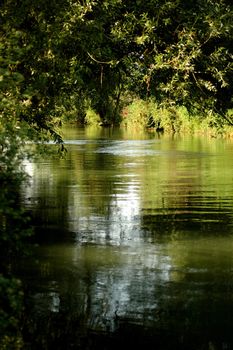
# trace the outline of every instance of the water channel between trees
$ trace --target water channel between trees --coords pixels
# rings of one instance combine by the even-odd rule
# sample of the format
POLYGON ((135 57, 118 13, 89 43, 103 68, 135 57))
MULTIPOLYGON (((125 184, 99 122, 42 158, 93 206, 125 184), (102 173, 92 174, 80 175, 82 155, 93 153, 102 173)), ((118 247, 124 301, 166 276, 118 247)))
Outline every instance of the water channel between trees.
POLYGON ((23 266, 21 274, 29 293, 26 337, 30 349, 101 349, 130 348, 136 345, 146 349, 233 349, 233 141, 203 137, 174 137, 154 134, 128 133, 123 130, 101 129, 95 130, 72 127, 64 130, 67 151, 66 159, 43 159, 34 164, 26 163, 27 170, 31 174, 30 185, 22 190, 23 203, 33 213, 36 235, 39 244, 30 263, 23 266))

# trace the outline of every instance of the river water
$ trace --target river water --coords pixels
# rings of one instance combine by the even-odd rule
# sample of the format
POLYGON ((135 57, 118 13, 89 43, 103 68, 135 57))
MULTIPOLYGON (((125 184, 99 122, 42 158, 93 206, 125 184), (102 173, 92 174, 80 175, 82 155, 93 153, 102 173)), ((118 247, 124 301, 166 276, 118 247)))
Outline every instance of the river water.
POLYGON ((148 349, 233 349, 233 142, 205 137, 175 137, 139 132, 131 133, 124 130, 67 127, 64 131, 67 154, 65 159, 46 158, 34 163, 27 163, 26 168, 31 177, 29 186, 25 187, 22 194, 24 203, 33 216, 38 245, 35 249, 32 261, 24 265, 21 274, 28 291, 28 307, 25 334, 30 349, 113 349, 138 347, 148 349))

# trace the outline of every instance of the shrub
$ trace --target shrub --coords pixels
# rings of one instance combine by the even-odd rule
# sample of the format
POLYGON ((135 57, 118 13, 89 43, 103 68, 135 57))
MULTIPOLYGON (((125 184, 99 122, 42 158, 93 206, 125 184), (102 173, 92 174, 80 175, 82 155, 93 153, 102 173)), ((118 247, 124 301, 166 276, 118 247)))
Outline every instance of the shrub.
POLYGON ((123 109, 122 114, 122 124, 128 127, 140 127, 138 128, 155 127, 158 123, 158 111, 157 104, 152 100, 148 100, 136 99, 126 107, 123 109))
POLYGON ((97 125, 95 126, 99 125, 100 125, 101 121, 100 115, 95 112, 92 108, 88 108, 86 112, 85 121, 86 124, 89 125, 94 125, 92 126, 97 125))

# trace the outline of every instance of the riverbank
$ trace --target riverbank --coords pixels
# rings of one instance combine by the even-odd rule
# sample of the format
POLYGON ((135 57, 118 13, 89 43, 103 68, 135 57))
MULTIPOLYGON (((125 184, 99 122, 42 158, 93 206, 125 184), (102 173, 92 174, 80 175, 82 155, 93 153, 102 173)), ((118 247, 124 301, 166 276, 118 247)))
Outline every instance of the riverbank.
POLYGON ((104 119, 91 108, 88 108, 84 114, 86 116, 80 121, 77 115, 71 115, 66 119, 72 122, 78 120, 78 123, 89 126, 108 127, 116 125, 125 128, 138 130, 143 129, 152 132, 171 134, 177 133, 181 134, 206 135, 204 136, 231 138, 233 137, 233 125, 232 110, 227 111, 226 113, 221 115, 211 110, 207 110, 203 111, 197 110, 188 111, 187 107, 181 106, 159 106, 154 100, 148 100, 136 99, 123 107, 116 119, 111 115, 107 115, 104 119))

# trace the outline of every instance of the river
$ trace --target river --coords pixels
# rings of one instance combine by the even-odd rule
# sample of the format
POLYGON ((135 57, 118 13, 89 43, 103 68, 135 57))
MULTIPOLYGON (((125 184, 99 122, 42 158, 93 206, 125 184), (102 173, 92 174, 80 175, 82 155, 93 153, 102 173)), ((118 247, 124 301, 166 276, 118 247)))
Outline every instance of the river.
POLYGON ((68 155, 63 159, 45 157, 34 163, 27 163, 26 168, 31 177, 29 184, 22 190, 23 204, 32 212, 38 246, 34 248, 33 259, 21 265, 21 276, 28 291, 28 306, 25 335, 29 349, 102 349, 134 348, 155 349, 233 349, 233 145, 232 141, 205 137, 179 136, 169 136, 140 132, 131 133, 121 129, 102 129, 80 128, 74 126, 65 128, 64 135, 68 155))

